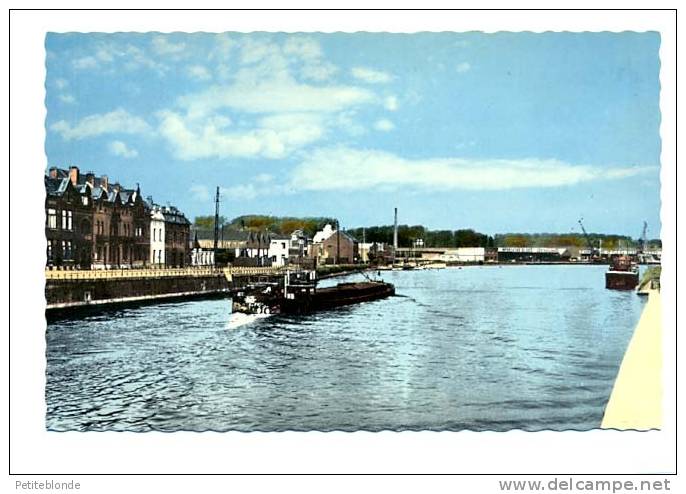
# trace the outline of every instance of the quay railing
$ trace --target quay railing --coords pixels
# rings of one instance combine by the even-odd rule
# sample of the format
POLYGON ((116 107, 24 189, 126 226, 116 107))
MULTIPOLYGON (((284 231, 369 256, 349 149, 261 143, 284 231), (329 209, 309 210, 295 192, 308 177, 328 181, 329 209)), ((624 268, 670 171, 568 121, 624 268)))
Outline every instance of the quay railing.
POLYGON ((229 267, 225 268, 203 267, 193 267, 189 268, 168 268, 126 269, 88 270, 45 270, 45 276, 47 280, 86 280, 109 279, 145 278, 180 277, 231 276, 264 275, 273 275, 280 274, 286 268, 280 267, 229 267))

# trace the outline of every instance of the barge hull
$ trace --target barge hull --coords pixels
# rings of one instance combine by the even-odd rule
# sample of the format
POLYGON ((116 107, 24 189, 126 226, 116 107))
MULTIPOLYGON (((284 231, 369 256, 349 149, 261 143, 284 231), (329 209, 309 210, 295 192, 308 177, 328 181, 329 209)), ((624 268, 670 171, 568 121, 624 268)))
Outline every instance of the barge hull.
POLYGON ((638 284, 639 280, 638 273, 626 271, 608 271, 606 274, 606 289, 625 290, 634 290, 638 284))
POLYGON ((306 296, 301 296, 295 299, 284 299, 281 303, 281 312, 286 313, 305 313, 320 310, 330 309, 342 306, 355 304, 389 297, 395 294, 395 289, 393 285, 388 283, 353 283, 349 284, 342 284, 335 287, 321 289, 310 295, 306 296))

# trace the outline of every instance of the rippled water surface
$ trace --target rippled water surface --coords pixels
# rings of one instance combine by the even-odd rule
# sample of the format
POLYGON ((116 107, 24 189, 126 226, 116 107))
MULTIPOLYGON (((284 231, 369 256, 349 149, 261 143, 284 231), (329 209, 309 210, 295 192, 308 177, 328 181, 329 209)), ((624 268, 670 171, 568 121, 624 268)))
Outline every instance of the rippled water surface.
POLYGON ((306 316, 275 316, 237 327, 230 324, 230 303, 226 300, 181 302, 118 310, 86 318, 50 322, 47 331, 47 428, 51 430, 243 430, 380 430, 384 429, 489 430, 593 429, 599 426, 622 357, 644 304, 637 294, 604 290, 604 266, 509 266, 384 273, 384 278, 396 285, 396 297, 306 316))

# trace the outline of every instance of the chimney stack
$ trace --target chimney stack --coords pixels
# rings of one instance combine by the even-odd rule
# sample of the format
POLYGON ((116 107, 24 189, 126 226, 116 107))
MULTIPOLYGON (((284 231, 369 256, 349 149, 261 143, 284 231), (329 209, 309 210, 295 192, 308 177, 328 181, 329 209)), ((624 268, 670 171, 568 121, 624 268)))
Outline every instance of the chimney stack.
POLYGON ((77 186, 78 185, 79 177, 79 168, 75 166, 70 166, 69 171, 69 177, 71 182, 73 186, 77 186))
POLYGON ((397 212, 397 208, 398 207, 394 208, 394 226, 393 243, 394 249, 398 249, 398 231, 397 212))

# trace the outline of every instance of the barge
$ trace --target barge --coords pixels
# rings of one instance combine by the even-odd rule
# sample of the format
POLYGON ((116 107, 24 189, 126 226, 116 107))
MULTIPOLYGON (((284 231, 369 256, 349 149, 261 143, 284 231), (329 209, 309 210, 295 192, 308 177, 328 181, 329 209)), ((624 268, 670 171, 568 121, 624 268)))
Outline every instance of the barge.
POLYGON ((634 290, 637 286, 639 282, 639 272, 638 265, 627 256, 621 256, 612 259, 609 270, 605 273, 606 289, 625 290, 634 290))
POLYGON ((314 272, 301 272, 299 273, 285 273, 283 284, 259 287, 253 287, 250 293, 246 292, 237 293, 233 301, 233 311, 251 314, 273 314, 277 313, 302 314, 385 298, 395 295, 395 288, 393 284, 369 279, 363 282, 356 282, 340 283, 334 287, 318 288, 314 272))

